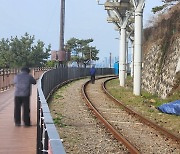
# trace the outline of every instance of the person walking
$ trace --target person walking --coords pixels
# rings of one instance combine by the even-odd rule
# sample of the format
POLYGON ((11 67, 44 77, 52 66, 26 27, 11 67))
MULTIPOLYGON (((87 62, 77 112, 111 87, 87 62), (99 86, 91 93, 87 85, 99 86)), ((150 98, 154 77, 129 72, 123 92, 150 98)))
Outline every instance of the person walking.
POLYGON ((96 70, 94 64, 90 70, 91 79, 91 83, 94 84, 95 82, 95 78, 96 70))
POLYGON ((14 118, 15 126, 21 126, 21 107, 23 107, 23 117, 24 125, 27 126, 31 126, 30 115, 30 104, 31 86, 32 84, 36 84, 36 80, 28 73, 30 73, 30 69, 27 67, 23 67, 21 70, 21 72, 15 76, 14 80, 15 88, 14 108, 14 118))

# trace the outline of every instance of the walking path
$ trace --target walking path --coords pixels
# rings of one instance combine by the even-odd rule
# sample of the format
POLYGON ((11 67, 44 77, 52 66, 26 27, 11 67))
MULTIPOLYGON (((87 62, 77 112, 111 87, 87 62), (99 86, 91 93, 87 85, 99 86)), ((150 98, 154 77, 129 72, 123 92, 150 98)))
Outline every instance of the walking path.
POLYGON ((23 125, 17 128, 14 124, 14 97, 14 87, 9 90, 0 93, 0 154, 35 154, 36 152, 36 132, 37 134, 36 127, 37 122, 36 119, 37 112, 36 114, 37 94, 37 88, 36 86, 32 86, 31 106, 31 120, 32 126, 30 127, 24 127, 23 125))

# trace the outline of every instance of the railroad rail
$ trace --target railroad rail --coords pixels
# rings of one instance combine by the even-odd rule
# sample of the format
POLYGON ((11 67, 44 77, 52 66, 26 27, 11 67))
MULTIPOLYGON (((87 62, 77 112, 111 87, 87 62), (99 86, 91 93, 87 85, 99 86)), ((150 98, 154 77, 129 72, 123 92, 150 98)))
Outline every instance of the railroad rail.
MULTIPOLYGON (((107 103, 107 102, 96 103, 99 101, 103 101, 94 97, 96 97, 100 98, 100 96, 93 96, 93 89, 87 90, 89 85, 89 87, 96 87, 92 85, 91 85, 89 80, 88 82, 87 82, 83 85, 82 90, 82 94, 86 101, 87 106, 90 108, 95 115, 112 134, 117 140, 121 142, 126 146, 130 153, 139 153, 150 152, 148 151, 148 147, 147 145, 151 146, 151 150, 155 150, 155 148, 158 152, 162 152, 166 151, 166 153, 172 152, 173 153, 180 152, 179 145, 178 147, 179 140, 177 137, 172 134, 168 133, 168 134, 164 132, 164 129, 155 129, 155 125, 150 122, 146 119, 141 116, 143 118, 139 118, 138 113, 137 113, 129 108, 128 108, 110 95, 108 96, 110 100, 107 101, 112 104, 116 104, 116 108, 115 106, 111 107, 107 107, 111 105, 103 105, 107 103), (171 143, 169 142, 170 138, 174 140, 171 141, 177 141, 175 142, 171 143), (162 133, 162 132, 168 136, 169 138, 165 137, 162 133), (145 147, 143 142, 147 142, 145 141, 148 140, 145 147), (135 143, 139 140, 143 140, 138 143, 137 144, 135 143), (172 147, 169 148, 169 146, 172 143, 172 147), (113 114, 117 114, 114 117, 113 114), (118 106, 122 104, 121 107, 118 106), (127 131, 125 130, 123 129, 127 129, 127 131), (157 147, 160 146, 161 148, 157 147), (159 144, 161 145, 156 145, 159 144)), ((108 93, 107 89, 105 87, 105 83, 110 80, 115 78, 117 77, 111 77, 102 84, 104 88, 106 96, 108 93)), ((104 77, 96 79, 96 82, 100 79, 106 78, 104 77)), ((96 88, 96 92, 100 90, 97 90, 96 88)))
POLYGON ((173 140, 177 141, 180 145, 180 138, 177 136, 173 134, 167 130, 165 128, 161 127, 155 123, 148 119, 144 117, 138 113, 126 106, 121 102, 111 95, 108 91, 106 87, 106 83, 111 80, 116 78, 118 77, 114 77, 114 78, 109 79, 104 82, 103 81, 102 88, 107 95, 108 96, 116 103, 122 107, 129 113, 132 114, 138 118, 145 124, 152 127, 158 131, 162 133, 173 140))
MULTIPOLYGON (((88 106, 94 113, 97 117, 105 126, 114 136, 117 140, 123 143, 128 149, 130 153, 137 154, 139 153, 138 149, 132 145, 129 141, 120 134, 111 124, 107 121, 106 120, 98 111, 94 105, 93 105, 88 96, 85 89, 86 89, 87 86, 90 82, 90 80, 84 84, 82 88, 82 93, 86 101, 88 106)), ((100 79, 108 77, 113 77, 111 76, 108 76, 104 77, 97 78, 100 79)))

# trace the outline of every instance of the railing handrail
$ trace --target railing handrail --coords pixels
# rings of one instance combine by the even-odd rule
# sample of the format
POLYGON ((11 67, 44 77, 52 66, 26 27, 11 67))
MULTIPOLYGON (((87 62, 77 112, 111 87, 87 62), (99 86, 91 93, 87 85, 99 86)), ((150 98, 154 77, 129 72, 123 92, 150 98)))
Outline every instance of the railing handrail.
MULTIPOLYGON (((56 68, 58 69, 51 70, 44 73, 43 73, 38 82, 38 86, 37 93, 38 94, 37 101, 37 150, 37 154, 46 153, 60 154, 64 154, 66 153, 58 133, 53 122, 53 120, 51 116, 47 101, 48 100, 46 100, 51 92, 59 85, 60 85, 67 82, 65 81, 71 81, 78 78, 89 76, 89 68, 56 68)), ((96 71, 97 75, 100 75, 113 74, 113 69, 111 68, 98 68, 96 71)))
MULTIPOLYGON (((13 80, 16 74, 20 72, 20 68, 1 68, 0 71, 0 91, 3 91, 9 89, 12 85, 13 87, 13 80)), ((49 70, 53 68, 50 67, 39 67, 35 68, 31 68, 31 72, 30 73, 36 80, 40 77, 43 72, 49 70)))
MULTIPOLYGON (((44 145, 44 148, 42 148, 48 151, 45 152, 49 152, 52 153, 53 150, 53 154, 57 154, 62 153, 60 154, 65 154, 65 151, 60 138, 53 121, 50 113, 48 105, 42 90, 42 83, 41 81, 44 74, 45 73, 43 73, 38 82, 38 97, 41 107, 39 105, 39 110, 42 109, 43 115, 43 117, 37 117, 40 118, 44 118, 44 128, 47 133, 48 137, 48 145, 44 145), (46 146, 47 149, 45 149, 46 146)), ((42 152, 41 149, 38 148, 39 145, 39 147, 42 146, 38 144, 40 142, 38 138, 37 136, 37 154, 42 152)), ((37 125, 37 129, 39 132, 39 129, 37 125)), ((38 119, 38 121, 42 120, 43 119, 38 119)))

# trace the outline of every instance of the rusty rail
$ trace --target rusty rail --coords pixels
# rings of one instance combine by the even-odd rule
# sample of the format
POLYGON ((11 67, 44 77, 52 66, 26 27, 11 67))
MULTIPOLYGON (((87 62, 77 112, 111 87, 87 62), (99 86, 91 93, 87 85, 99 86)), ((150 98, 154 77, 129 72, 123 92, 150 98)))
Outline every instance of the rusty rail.
POLYGON ((121 102, 114 97, 107 91, 106 87, 106 83, 111 80, 116 78, 118 77, 114 77, 114 78, 109 79, 104 82, 103 85, 103 89, 104 91, 107 95, 111 99, 117 104, 121 106, 125 110, 129 113, 135 116, 141 121, 145 124, 153 128, 162 133, 168 137, 174 140, 178 143, 180 143, 180 138, 177 136, 173 134, 167 130, 165 128, 161 127, 155 123, 148 119, 144 117, 138 113, 133 110, 129 108, 121 102))
MULTIPOLYGON (((86 101, 87 106, 92 110, 95 115, 104 125, 112 134, 115 138, 126 146, 130 153, 134 154, 138 154, 140 153, 137 148, 133 146, 130 142, 121 135, 111 124, 107 121, 106 120, 98 111, 93 105, 88 96, 85 89, 86 89, 86 88, 90 81, 87 81, 82 87, 82 94, 86 101)), ((109 77, 113 77, 111 76, 107 76, 98 78, 99 79, 109 77)))

